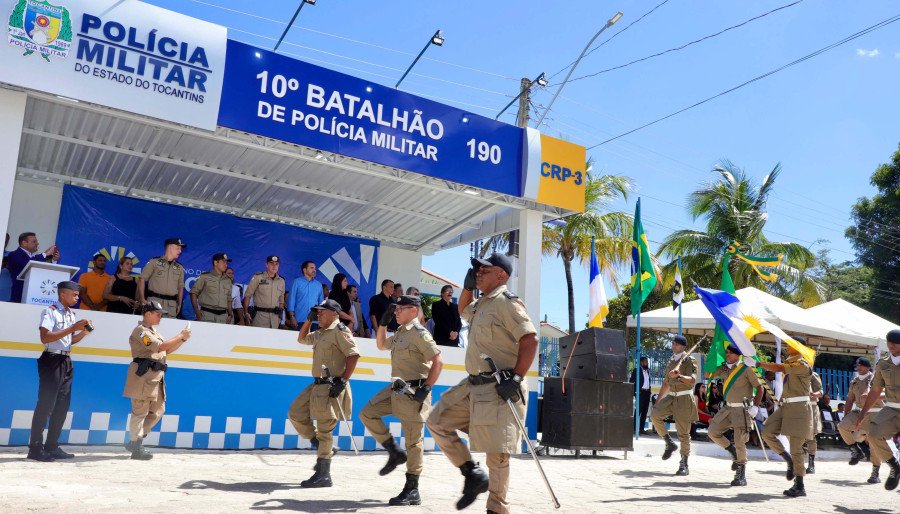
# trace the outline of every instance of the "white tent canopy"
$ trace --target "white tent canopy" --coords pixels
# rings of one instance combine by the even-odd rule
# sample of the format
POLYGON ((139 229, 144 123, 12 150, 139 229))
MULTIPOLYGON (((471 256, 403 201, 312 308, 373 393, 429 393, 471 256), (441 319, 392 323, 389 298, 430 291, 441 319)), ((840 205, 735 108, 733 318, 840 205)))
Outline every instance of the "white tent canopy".
MULTIPOLYGON (((749 287, 737 291, 736 295, 741 301, 743 309, 777 326, 786 332, 804 337, 809 345, 826 353, 848 354, 867 353, 879 345, 878 339, 863 333, 859 330, 852 330, 832 320, 831 315, 825 312, 817 313, 811 309, 806 310, 758 289, 749 287)), ((699 335, 712 335, 715 328, 715 320, 699 299, 682 304, 682 329, 684 334, 699 335)), ((678 311, 668 307, 655 310, 641 313, 641 328, 672 333, 678 332, 678 311)), ((754 340, 763 343, 774 343, 774 337, 769 334, 759 334, 754 340)), ((628 316, 627 327, 636 327, 636 318, 628 316)), ((886 329, 881 336, 882 340, 886 329)))
POLYGON ((842 299, 836 299, 829 302, 810 308, 806 312, 828 320, 833 324, 839 326, 846 332, 869 338, 883 349, 885 348, 885 338, 888 331, 900 329, 900 326, 895 324, 842 299))

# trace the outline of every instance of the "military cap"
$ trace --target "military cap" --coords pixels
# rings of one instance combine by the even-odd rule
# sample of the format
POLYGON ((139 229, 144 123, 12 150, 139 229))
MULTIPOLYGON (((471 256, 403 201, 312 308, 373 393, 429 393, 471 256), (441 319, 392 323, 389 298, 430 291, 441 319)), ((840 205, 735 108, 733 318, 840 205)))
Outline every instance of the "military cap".
POLYGON ((418 307, 421 305, 421 299, 418 297, 410 295, 403 295, 398 298, 397 305, 400 306, 408 306, 410 305, 418 307))
POLYGON ((269 263, 279 263, 280 261, 279 257, 275 255, 271 255, 266 258, 266 262, 269 263))
POLYGON ((217 253, 212 256, 212 260, 213 262, 221 260, 225 260, 227 262, 232 262, 232 258, 231 260, 225 253, 217 253))
POLYGON ((742 355, 741 351, 734 345, 733 344, 729 344, 725 350, 733 353, 737 355, 742 355))
POLYGON ((497 266, 504 270, 508 275, 512 275, 512 261, 507 255, 496 253, 494 253, 487 258, 473 258, 471 262, 473 267, 477 268, 483 266, 497 266))
POLYGON ((676 343, 685 346, 687 346, 687 341, 685 337, 678 335, 676 335, 673 339, 673 343, 676 343))
POLYGON ((326 299, 321 303, 311 308, 314 310, 329 310, 337 313, 341 311, 341 307, 339 303, 334 300, 330 299, 326 299))
POLYGON ((888 332, 886 336, 886 341, 891 343, 900 344, 900 330, 895 329, 888 332))
POLYGON ((801 336, 792 336, 792 339, 804 345, 808 344, 807 343, 805 339, 801 336))
POLYGON ((156 301, 148 301, 141 306, 141 310, 142 314, 150 312, 162 311, 164 310, 160 303, 156 301))
POLYGON ((165 246, 172 245, 177 245, 183 248, 187 248, 187 245, 183 243, 182 242, 180 238, 170 238, 165 240, 165 246))
POLYGON ((80 286, 78 283, 71 281, 62 281, 57 284, 57 290, 71 290, 76 292, 80 291, 80 286))
POLYGON ((859 357, 861 358, 857 359, 857 364, 860 365, 871 368, 871 363, 868 359, 864 357, 859 357))

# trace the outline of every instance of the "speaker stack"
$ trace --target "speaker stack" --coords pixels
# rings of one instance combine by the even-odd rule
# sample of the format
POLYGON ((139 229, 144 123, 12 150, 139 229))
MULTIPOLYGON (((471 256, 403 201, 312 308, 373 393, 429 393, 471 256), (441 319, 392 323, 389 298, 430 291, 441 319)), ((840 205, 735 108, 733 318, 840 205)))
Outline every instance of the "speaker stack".
POLYGON ((627 382, 627 351, 622 331, 617 330, 590 328, 579 333, 559 338, 560 371, 565 378, 555 377, 544 377, 544 390, 541 411, 542 437, 541 442, 544 446, 574 450, 595 450, 602 449, 633 450, 634 406, 634 386, 627 382))

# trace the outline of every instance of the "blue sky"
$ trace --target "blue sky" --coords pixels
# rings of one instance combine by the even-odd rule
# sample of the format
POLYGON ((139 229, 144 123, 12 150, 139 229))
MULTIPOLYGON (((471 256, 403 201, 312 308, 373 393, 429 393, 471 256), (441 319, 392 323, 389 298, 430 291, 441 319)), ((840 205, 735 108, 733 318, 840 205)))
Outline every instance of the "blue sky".
MULTIPOLYGON (((895 92, 900 78, 900 21, 697 108, 589 152, 596 162, 594 171, 632 176, 637 191, 616 208, 633 213, 635 197, 641 196, 645 228, 651 241, 660 241, 674 229, 701 226, 685 213, 685 197, 703 181, 715 178, 708 170, 725 157, 760 179, 779 162, 784 167, 769 205, 770 219, 765 229, 771 239, 813 245, 813 249, 831 248, 834 260, 853 259, 852 249, 843 235, 853 201, 874 192, 867 179, 878 164, 888 161, 900 140, 895 126, 900 114, 895 92)), ((401 89, 492 117, 518 92, 519 78, 555 73, 571 63, 594 33, 618 10, 625 16, 597 40, 601 43, 662 1, 464 2, 321 0, 314 6, 306 5, 280 51, 305 60, 386 85, 392 85, 437 27, 447 36, 443 48, 431 47, 401 89)), ((900 12, 900 4, 888 1, 830 2, 806 1, 681 51, 566 85, 541 131, 589 146, 755 77, 900 12)), ((671 0, 583 60, 573 77, 594 72, 695 40, 791 1, 736 2, 671 0)), ((297 5, 297 1, 151 0, 154 4, 229 27, 229 37, 271 49, 297 5)), ((567 325, 566 293, 561 261, 545 257, 542 268, 543 311, 554 324, 567 325)), ((424 267, 460 281, 466 270, 469 245, 424 258, 424 267)), ((576 323, 587 319, 587 267, 575 266, 576 323)), ((563 71, 545 91, 535 91, 534 102, 546 106, 563 71)), ((514 122, 511 109, 504 121, 514 122)))

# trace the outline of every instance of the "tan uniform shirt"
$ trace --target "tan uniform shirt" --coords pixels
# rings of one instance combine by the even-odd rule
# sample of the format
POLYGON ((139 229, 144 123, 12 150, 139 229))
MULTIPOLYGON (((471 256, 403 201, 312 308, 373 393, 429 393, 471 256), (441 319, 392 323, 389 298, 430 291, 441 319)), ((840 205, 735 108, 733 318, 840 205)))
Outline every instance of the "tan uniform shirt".
MULTIPOLYGON (((162 399, 166 396, 162 385, 164 371, 148 370, 141 378, 136 375, 138 364, 133 362, 129 366, 123 396, 135 399, 162 399)), ((166 341, 154 326, 147 326, 141 321, 130 335, 129 342, 132 358, 146 358, 165 363, 167 352, 160 350, 160 346, 166 341)))
POLYGON ((440 352, 430 333, 415 320, 399 327, 395 334, 385 340, 384 345, 386 349, 391 350, 392 376, 401 378, 406 381, 426 379, 431 369, 431 360, 440 352))
MULTIPOLYGON (((686 383, 679 379, 670 377, 669 374, 675 367, 679 359, 673 358, 667 363, 664 374, 664 380, 667 385, 670 392, 675 393, 687 390, 693 390, 694 384, 686 383)), ((677 372, 684 376, 695 376, 697 369, 697 360, 690 356, 686 356, 681 362, 677 372)))
POLYGON ((488 365, 481 357, 482 352, 491 357, 500 370, 514 368, 518 357, 518 342, 523 336, 536 333, 535 328, 527 313, 524 305, 518 297, 508 291, 507 287, 503 285, 465 307, 461 317, 470 324, 465 360, 465 369, 471 376, 491 371, 488 365))
MULTIPOLYGON (((850 385, 850 390, 854 396, 854 408, 861 410, 864 404, 865 398, 873 382, 875 373, 871 372, 864 378, 857 376, 852 379, 850 385)), ((880 399, 873 404, 872 408, 883 408, 883 401, 880 399)))
POLYGON ((337 377, 342 376, 346 368, 346 358, 359 354, 351 330, 337 320, 329 327, 321 328, 308 334, 300 340, 301 344, 313 345, 313 359, 312 376, 317 377, 323 377, 323 365, 327 367, 331 376, 337 377))
POLYGON ((190 293, 198 295, 198 302, 201 307, 210 307, 219 310, 224 310, 232 303, 232 281, 227 275, 209 271, 201 274, 195 282, 190 293))
MULTIPOLYGON (((782 399, 796 397, 808 397, 811 390, 812 370, 799 355, 795 355, 789 357, 783 364, 785 368, 783 382, 782 399)), ((785 404, 788 405, 803 405, 802 401, 800 403, 785 404)), ((821 382, 819 387, 821 388, 821 382)))
POLYGON ((743 402, 744 398, 754 398, 754 389, 759 386, 754 370, 746 367, 744 364, 739 362, 732 368, 728 368, 727 364, 720 365, 714 374, 726 381, 723 385, 723 390, 727 388, 727 393, 725 397, 725 403, 738 404, 743 402), (728 384, 727 380, 733 369, 742 367, 743 371, 737 370, 741 373, 728 384))
POLYGON ((886 357, 878 361, 875 367, 875 376, 872 386, 883 388, 886 402, 900 403, 900 366, 894 365, 890 358, 889 352, 886 357))
POLYGON ((811 375, 810 382, 810 393, 816 393, 822 391, 823 385, 820 377, 818 373, 813 371, 811 375))
POLYGON ((141 277, 145 282, 145 297, 149 298, 153 295, 148 291, 169 296, 177 296, 179 291, 184 288, 184 268, 177 260, 169 262, 162 257, 153 257, 142 269, 141 277))
POLYGON ((253 299, 255 307, 270 308, 275 308, 283 306, 285 290, 286 286, 284 278, 277 274, 274 278, 270 278, 265 271, 254 274, 245 292, 245 297, 249 296, 253 299))

